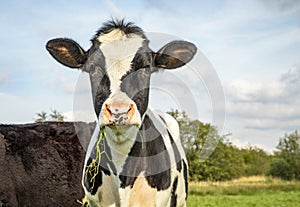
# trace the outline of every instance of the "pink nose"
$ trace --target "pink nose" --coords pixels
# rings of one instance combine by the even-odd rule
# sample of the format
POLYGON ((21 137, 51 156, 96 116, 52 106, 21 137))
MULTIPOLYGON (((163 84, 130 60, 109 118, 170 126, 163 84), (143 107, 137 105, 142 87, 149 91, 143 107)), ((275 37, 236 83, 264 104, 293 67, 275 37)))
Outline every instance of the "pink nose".
POLYGON ((134 104, 129 104, 117 102, 113 103, 108 103, 104 105, 103 110, 103 114, 107 119, 110 125, 111 124, 121 125, 124 124, 130 124, 132 118, 133 118, 135 111, 134 104))

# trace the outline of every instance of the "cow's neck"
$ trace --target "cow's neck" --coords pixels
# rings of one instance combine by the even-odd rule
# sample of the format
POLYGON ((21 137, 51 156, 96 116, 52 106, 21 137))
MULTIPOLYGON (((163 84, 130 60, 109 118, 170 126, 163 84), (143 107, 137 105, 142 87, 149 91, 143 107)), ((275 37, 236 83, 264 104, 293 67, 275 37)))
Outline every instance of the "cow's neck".
POLYGON ((106 130, 106 139, 111 151, 111 158, 116 168, 118 173, 122 170, 123 169, 121 169, 130 151, 136 140, 137 134, 138 132, 139 134, 139 128, 136 126, 127 127, 121 126, 119 128, 114 126, 115 127, 106 127, 105 132, 106 130))

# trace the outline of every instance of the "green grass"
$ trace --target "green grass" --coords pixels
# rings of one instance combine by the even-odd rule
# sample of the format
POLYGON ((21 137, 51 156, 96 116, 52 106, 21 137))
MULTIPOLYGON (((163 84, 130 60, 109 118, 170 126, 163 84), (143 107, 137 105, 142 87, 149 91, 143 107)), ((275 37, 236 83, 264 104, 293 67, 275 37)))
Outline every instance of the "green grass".
POLYGON ((300 207, 300 182, 288 182, 277 180, 270 180, 266 179, 261 181, 236 181, 230 182, 208 183, 191 183, 190 188, 187 206, 190 207, 259 207, 300 207))
POLYGON ((266 192, 253 195, 210 195, 204 196, 194 195, 190 195, 187 204, 188 207, 246 207, 300 207, 300 191, 283 192, 277 191, 279 192, 266 192))

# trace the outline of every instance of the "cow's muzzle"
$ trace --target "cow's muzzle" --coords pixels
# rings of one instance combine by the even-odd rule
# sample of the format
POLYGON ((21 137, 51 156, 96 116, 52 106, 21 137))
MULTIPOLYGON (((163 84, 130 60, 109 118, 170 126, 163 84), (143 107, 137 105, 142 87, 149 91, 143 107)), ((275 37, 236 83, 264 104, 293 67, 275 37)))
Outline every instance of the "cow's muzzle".
POLYGON ((100 114, 99 121, 101 126, 114 125, 140 125, 141 123, 141 119, 140 114, 135 103, 131 100, 115 100, 111 99, 111 100, 106 101, 103 106, 100 114))

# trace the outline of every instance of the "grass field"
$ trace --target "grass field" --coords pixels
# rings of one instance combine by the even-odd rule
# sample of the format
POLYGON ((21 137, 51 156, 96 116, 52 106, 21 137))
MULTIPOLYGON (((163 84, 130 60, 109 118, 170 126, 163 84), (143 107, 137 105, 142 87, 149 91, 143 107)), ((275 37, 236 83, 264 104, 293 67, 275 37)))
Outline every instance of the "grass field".
POLYGON ((211 182, 191 183, 190 185, 189 196, 187 204, 188 207, 300 207, 300 182, 290 182, 274 179, 270 179, 263 177, 252 177, 250 178, 244 178, 228 182, 211 182))

